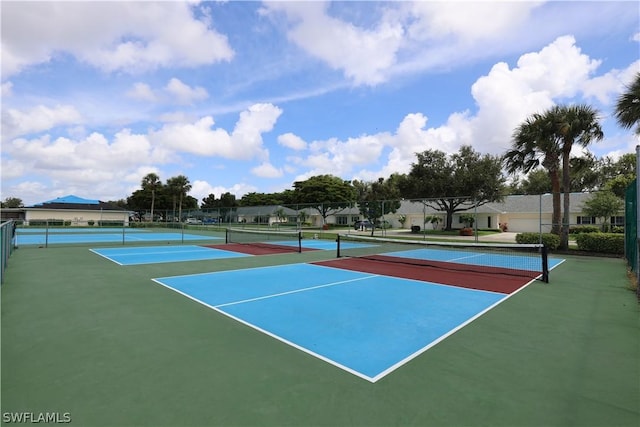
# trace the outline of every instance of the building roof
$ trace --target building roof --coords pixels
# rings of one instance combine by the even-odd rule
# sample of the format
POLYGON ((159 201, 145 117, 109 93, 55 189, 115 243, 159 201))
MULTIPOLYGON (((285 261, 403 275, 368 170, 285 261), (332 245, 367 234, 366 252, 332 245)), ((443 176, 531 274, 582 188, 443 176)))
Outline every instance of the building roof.
POLYGON ((39 203, 26 207, 28 209, 61 209, 84 210, 112 210, 125 211, 126 209, 98 200, 90 199, 86 199, 73 195, 68 195, 62 197, 39 203))

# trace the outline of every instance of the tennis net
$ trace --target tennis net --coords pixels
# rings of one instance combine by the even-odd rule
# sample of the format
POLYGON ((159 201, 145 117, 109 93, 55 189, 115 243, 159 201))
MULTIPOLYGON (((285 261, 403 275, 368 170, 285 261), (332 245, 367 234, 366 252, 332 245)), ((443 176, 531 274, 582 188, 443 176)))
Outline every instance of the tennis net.
POLYGON ((302 252, 302 233, 299 231, 272 231, 229 228, 226 231, 225 243, 229 244, 233 243, 238 244, 245 244, 266 247, 273 247, 275 246, 297 252, 302 252))
POLYGON ((547 250, 543 244, 492 244, 456 242, 430 242, 422 240, 411 240, 339 234, 337 240, 337 257, 365 258, 370 261, 389 263, 389 269, 394 264, 420 266, 460 272, 479 273, 491 275, 504 275, 537 278, 545 282, 549 281, 549 272, 547 250))

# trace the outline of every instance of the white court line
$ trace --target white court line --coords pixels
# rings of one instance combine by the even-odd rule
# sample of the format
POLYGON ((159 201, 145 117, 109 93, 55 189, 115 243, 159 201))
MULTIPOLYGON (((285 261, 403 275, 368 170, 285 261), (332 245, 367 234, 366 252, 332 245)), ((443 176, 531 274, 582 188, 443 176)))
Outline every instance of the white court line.
POLYGON ((279 293, 275 294, 252 298, 218 305, 214 307, 223 307, 266 299, 272 298, 285 295, 293 294, 306 291, 328 287, 334 286, 338 285, 372 278, 379 277, 378 275, 371 275, 363 277, 335 282, 304 288, 279 293))
POLYGON ((100 253, 93 249, 88 249, 92 252, 104 258, 121 266, 123 266, 123 264, 107 256, 100 253))
MULTIPOLYGON (((233 315, 219 308, 227 304, 217 306, 213 306, 186 293, 176 289, 162 282, 158 279, 150 279, 154 282, 183 296, 193 301, 211 309, 246 326, 263 333, 268 336, 321 360, 327 363, 372 383, 376 381, 375 379, 349 367, 341 364, 324 356, 273 333, 243 319, 233 315)), ((356 280, 375 277, 376 276, 367 276, 356 280)), ((330 284, 318 286, 320 287, 333 286, 330 284)))
POLYGON ((212 249, 208 249, 203 248, 203 249, 184 250, 176 251, 167 251, 145 252, 140 252, 136 253, 134 252, 130 252, 110 253, 109 256, 134 256, 157 255, 173 254, 188 253, 205 253, 212 249))

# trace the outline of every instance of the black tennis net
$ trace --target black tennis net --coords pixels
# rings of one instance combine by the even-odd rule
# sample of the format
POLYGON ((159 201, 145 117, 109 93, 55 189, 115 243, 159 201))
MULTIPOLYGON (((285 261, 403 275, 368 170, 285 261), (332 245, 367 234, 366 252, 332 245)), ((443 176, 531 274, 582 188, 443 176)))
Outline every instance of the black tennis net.
POLYGON ((422 240, 401 239, 374 237, 346 234, 339 234, 337 240, 337 257, 354 257, 384 262, 446 269, 454 271, 529 277, 535 277, 545 282, 549 280, 548 252, 545 246, 541 244, 493 244, 458 242, 434 242, 422 240))
POLYGON ((302 252, 302 233, 299 231, 283 231, 261 230, 230 228, 226 229, 225 243, 245 244, 258 246, 269 247, 277 246, 284 249, 289 249, 296 252, 302 252))

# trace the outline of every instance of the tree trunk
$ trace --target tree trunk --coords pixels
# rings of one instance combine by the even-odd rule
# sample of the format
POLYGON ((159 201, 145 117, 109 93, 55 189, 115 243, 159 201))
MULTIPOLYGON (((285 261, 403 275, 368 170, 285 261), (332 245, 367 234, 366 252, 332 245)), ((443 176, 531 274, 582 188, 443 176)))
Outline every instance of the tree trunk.
POLYGON ((552 186, 552 204, 553 208, 552 217, 552 224, 551 233, 559 235, 560 234, 561 212, 560 182, 557 170, 553 170, 549 172, 551 180, 552 186))
POLYGON ((154 220, 154 213, 155 195, 155 190, 152 190, 152 194, 151 211, 151 222, 155 221, 154 220))
POLYGON ((560 244, 559 248, 566 251, 568 248, 569 231, 570 221, 570 171, 569 160, 570 152, 565 149, 563 152, 563 167, 562 178, 564 191, 563 210, 563 216, 562 227, 560 237, 560 244))

